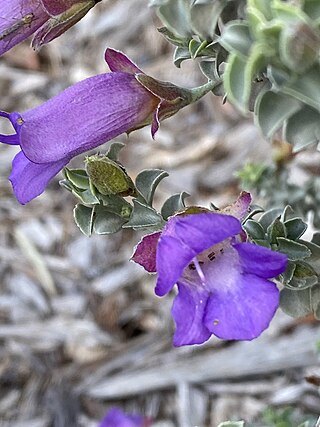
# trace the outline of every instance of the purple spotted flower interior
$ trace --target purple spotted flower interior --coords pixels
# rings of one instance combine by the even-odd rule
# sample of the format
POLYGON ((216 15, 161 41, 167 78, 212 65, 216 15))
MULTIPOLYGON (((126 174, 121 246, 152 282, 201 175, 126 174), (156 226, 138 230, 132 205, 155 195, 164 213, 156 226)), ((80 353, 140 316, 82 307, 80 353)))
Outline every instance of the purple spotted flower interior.
POLYGON ((162 232, 146 236, 138 245, 132 259, 143 266, 150 272, 156 272, 158 276, 155 291, 158 296, 163 296, 169 293, 176 283, 178 291, 171 310, 176 326, 174 341, 175 346, 203 343, 213 335, 226 340, 251 340, 257 337, 267 328, 279 305, 279 291, 275 283, 269 280, 276 277, 286 269, 287 259, 285 255, 257 245, 243 241, 244 234, 239 219, 234 216, 220 213, 209 212, 182 216, 171 217, 162 232))

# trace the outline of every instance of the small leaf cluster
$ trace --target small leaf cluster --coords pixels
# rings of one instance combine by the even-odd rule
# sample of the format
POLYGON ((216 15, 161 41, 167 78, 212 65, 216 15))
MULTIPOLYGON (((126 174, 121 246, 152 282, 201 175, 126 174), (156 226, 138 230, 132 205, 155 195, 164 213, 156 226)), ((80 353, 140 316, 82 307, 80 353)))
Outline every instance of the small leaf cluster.
POLYGON ((266 206, 280 207, 284 208, 288 203, 296 213, 298 215, 304 218, 310 217, 315 228, 320 229, 320 177, 312 177, 304 183, 300 185, 290 183, 289 176, 289 172, 287 168, 279 167, 276 164, 268 165, 260 163, 249 163, 236 173, 241 182, 241 187, 252 192, 264 200, 266 206))
POLYGON ((255 243, 286 254, 288 258, 288 265, 286 271, 279 276, 279 280, 284 287, 281 293, 280 306, 286 313, 294 317, 300 317, 312 313, 316 318, 320 319, 320 249, 317 233, 311 242, 306 241, 301 238, 307 229, 307 224, 298 216, 295 213, 289 205, 284 210, 280 208, 274 208, 264 212, 258 220, 252 218, 259 210, 253 210, 250 215, 246 218, 243 226, 250 240, 255 243))
MULTIPOLYGON (((242 15, 241 11, 245 4, 245 0, 151 0, 150 5, 156 7, 157 13, 164 25, 164 27, 159 28, 159 32, 171 43, 176 46, 174 57, 174 63, 178 68, 185 59, 194 59, 198 57, 203 59, 200 63, 200 69, 207 78, 215 81, 220 80, 220 65, 226 60, 227 52, 219 42, 221 31, 220 27, 225 23, 242 15)), ((215 88, 215 93, 219 94, 215 88)))
POLYGON ((184 200, 189 195, 186 193, 176 194, 167 199, 159 212, 153 207, 154 193, 160 182, 169 175, 165 171, 158 169, 141 170, 134 183, 118 160, 120 150, 125 146, 121 143, 115 142, 111 145, 107 154, 90 156, 85 161, 86 169, 64 169, 64 179, 59 184, 69 191, 80 201, 74 208, 74 218, 77 225, 84 234, 88 236, 94 233, 99 234, 113 234, 124 228, 160 230, 168 218, 176 212, 185 208, 184 200), (132 198, 129 202, 128 197, 132 198))
POLYGON ((316 0, 293 1, 273 0, 247 0, 246 19, 230 21, 225 27, 219 42, 229 53, 225 72, 223 76, 224 86, 228 99, 243 112, 254 111, 256 121, 266 137, 271 137, 284 125, 285 139, 294 146, 294 151, 298 151, 308 145, 320 141, 320 2, 316 0))

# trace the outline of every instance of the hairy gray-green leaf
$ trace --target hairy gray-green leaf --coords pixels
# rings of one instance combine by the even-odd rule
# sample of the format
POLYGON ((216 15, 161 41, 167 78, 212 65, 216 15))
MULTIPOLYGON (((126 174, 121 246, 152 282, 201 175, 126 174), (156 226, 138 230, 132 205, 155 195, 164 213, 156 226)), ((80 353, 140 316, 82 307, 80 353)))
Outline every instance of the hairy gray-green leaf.
POLYGON ((157 13, 159 17, 166 27, 168 27, 170 31, 179 36, 184 37, 192 36, 191 32, 190 15, 190 4, 189 0, 167 0, 165 4, 159 7, 157 13))
POLYGON ((175 66, 179 68, 180 68, 181 64, 184 60, 192 58, 191 57, 190 52, 188 47, 178 47, 175 49, 173 61, 175 66))
POLYGON ((301 107, 301 103, 295 99, 278 93, 269 91, 262 93, 258 96, 255 107, 255 114, 256 121, 265 136, 269 138, 283 125, 284 121, 298 111, 301 107))
POLYGON ((168 198, 164 203, 162 207, 161 212, 162 217, 166 220, 171 216, 185 208, 185 199, 191 195, 187 194, 189 193, 183 192, 174 195, 168 198))
POLYGON ((243 226, 243 227, 249 236, 251 238, 256 240, 257 239, 262 239, 262 241, 265 237, 265 232, 262 226, 256 221, 252 220, 248 219, 250 220, 247 220, 243 226))
POLYGON ((309 257, 310 257, 311 253, 310 249, 304 244, 298 243, 288 239, 281 237, 277 238, 278 244, 278 250, 283 253, 286 254, 291 261, 296 261, 305 259, 309 257))
POLYGON ((224 48, 230 52, 236 53, 241 56, 241 59, 245 60, 248 58, 253 42, 250 33, 248 25, 242 21, 233 21, 228 23, 223 30, 221 37, 219 38, 219 42, 224 48))
POLYGON ((301 237, 307 229, 307 224, 300 218, 294 218, 284 222, 285 229, 286 227, 287 238, 291 240, 295 240, 301 237))
POLYGON ((90 236, 92 234, 93 216, 94 212, 93 208, 89 207, 87 207, 81 204, 77 204, 75 207, 73 212, 75 221, 77 225, 81 231, 83 233, 87 236, 90 236))
POLYGON ((244 427, 244 421, 225 421, 227 422, 223 422, 218 425, 218 427, 244 427))
POLYGON ((305 73, 299 76, 291 82, 286 84, 281 87, 281 92, 290 95, 296 99, 301 101, 320 112, 320 87, 319 83, 320 69, 320 64, 316 64, 309 70, 305 73))
POLYGON ((164 36, 169 42, 176 46, 183 47, 185 47, 186 41, 186 39, 178 36, 165 27, 160 27, 162 28, 158 28, 158 32, 164 36))
POLYGON ((304 107, 298 112, 291 116, 286 126, 285 131, 285 136, 287 141, 293 145, 293 151, 297 152, 311 144, 320 143, 320 114, 316 110, 306 107, 304 107))
POLYGON ((147 205, 142 203, 136 199, 133 200, 134 207, 129 220, 122 228, 145 228, 153 226, 161 225, 163 223, 163 219, 161 215, 154 210, 154 209, 147 205))
POLYGON ((118 161, 119 154, 121 150, 125 147, 125 144, 120 142, 115 142, 111 143, 108 151, 106 155, 109 159, 114 161, 118 161))
POLYGON ((199 35, 202 39, 207 40, 212 40, 215 34, 215 30, 221 13, 227 3, 228 0, 219 0, 221 1, 207 2, 202 4, 198 3, 194 4, 191 9, 190 23, 194 34, 199 35))
POLYGON ((259 221, 260 224, 266 232, 270 224, 277 218, 279 218, 282 212, 282 209, 280 208, 272 208, 264 213, 260 218, 259 221))
POLYGON ((281 281, 284 285, 286 285, 291 281, 295 271, 296 265, 294 262, 288 261, 287 267, 285 271, 280 275, 281 281))
POLYGON ((296 318, 301 317, 308 315, 311 311, 311 289, 297 290, 293 290, 286 288, 281 291, 280 296, 280 306, 283 311, 287 314, 291 316, 296 318))
POLYGON ((320 288, 319 284, 307 289, 301 290, 293 290, 285 288, 281 291, 280 296, 280 306, 284 312, 291 316, 296 318, 305 316, 309 314, 314 314, 317 319, 319 319, 320 297, 320 288))
POLYGON ((272 244, 276 244, 279 237, 287 237, 285 228, 283 224, 280 220, 281 219, 276 218, 273 222, 267 229, 267 233, 269 241, 272 244))
POLYGON ((111 234, 115 233, 120 230, 127 220, 121 216, 115 213, 110 211, 107 207, 99 205, 101 206, 95 206, 94 210, 93 231, 97 234, 111 234))
POLYGON ((83 169, 70 169, 66 167, 65 167, 63 171, 67 180, 68 180, 76 187, 82 190, 86 190, 89 189, 89 179, 85 170, 83 169))
POLYGON ((135 185, 140 194, 142 195, 147 204, 151 206, 152 204, 154 193, 156 189, 159 184, 164 178, 168 176, 168 173, 162 170, 158 169, 152 169, 148 170, 145 170, 139 173, 136 179, 135 185))

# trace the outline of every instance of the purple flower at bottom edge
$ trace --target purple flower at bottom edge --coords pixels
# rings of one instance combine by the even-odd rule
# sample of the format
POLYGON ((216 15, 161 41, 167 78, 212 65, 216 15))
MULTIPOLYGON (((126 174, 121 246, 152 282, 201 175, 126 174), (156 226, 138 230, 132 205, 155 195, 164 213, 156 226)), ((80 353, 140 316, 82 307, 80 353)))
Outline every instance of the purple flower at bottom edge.
POLYGON ((124 413, 120 410, 116 408, 112 408, 107 414, 98 427, 150 427, 150 421, 148 418, 138 415, 128 415, 124 413))
POLYGON ((138 245, 132 259, 146 268, 148 272, 156 271, 158 275, 155 291, 158 296, 165 296, 177 283, 178 293, 173 304, 172 313, 176 326, 173 345, 177 346, 203 343, 213 334, 220 338, 228 340, 251 340, 259 336, 268 326, 279 304, 279 292, 275 284, 268 279, 276 277, 285 270, 287 263, 287 256, 248 242, 241 242, 240 236, 243 231, 239 220, 233 216, 217 213, 200 213, 184 216, 180 215, 170 218, 163 231, 145 236, 138 245))

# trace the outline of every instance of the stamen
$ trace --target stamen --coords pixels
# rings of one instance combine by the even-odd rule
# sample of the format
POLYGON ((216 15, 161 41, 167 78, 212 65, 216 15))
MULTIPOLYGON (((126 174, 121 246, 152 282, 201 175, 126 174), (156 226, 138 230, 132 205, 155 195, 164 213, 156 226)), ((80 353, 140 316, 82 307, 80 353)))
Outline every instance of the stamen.
POLYGON ((206 280, 205 282, 205 277, 200 265, 198 259, 195 257, 193 261, 198 274, 203 285, 204 283, 205 285, 206 280))

